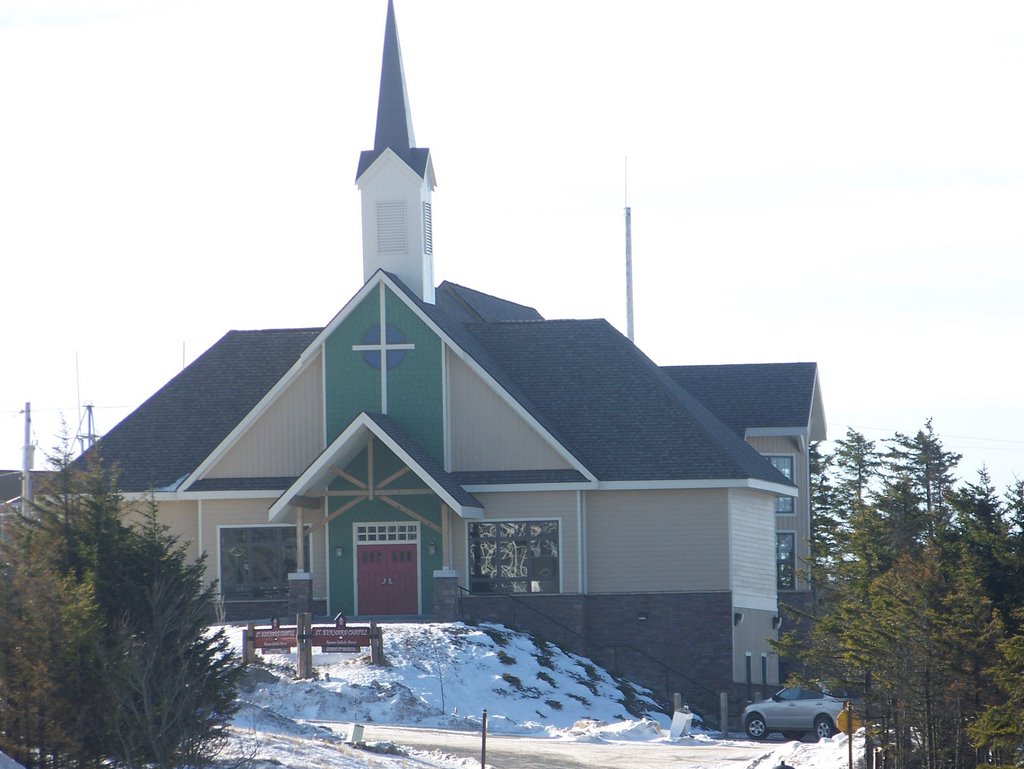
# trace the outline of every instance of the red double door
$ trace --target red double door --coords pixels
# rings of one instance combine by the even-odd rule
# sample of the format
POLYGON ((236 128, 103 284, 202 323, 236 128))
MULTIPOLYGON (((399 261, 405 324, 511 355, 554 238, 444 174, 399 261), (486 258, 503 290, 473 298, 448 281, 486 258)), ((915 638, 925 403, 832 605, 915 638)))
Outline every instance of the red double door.
POLYGON ((417 543, 396 544, 366 544, 358 546, 358 611, 360 615, 405 615, 418 614, 417 543))

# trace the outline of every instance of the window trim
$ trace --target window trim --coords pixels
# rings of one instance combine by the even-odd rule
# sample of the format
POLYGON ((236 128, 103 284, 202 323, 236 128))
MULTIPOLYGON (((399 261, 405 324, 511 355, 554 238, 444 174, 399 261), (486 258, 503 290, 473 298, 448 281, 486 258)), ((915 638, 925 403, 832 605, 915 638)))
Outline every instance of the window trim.
POLYGON ((775 545, 775 558, 776 592, 789 592, 797 590, 797 532, 790 530, 781 530, 776 532, 775 545), (791 552, 792 574, 792 585, 789 587, 781 587, 780 567, 783 563, 779 556, 779 539, 784 536, 791 537, 792 543, 791 552))
POLYGON ((564 547, 564 530, 563 519, 558 516, 540 516, 535 517, 488 519, 466 521, 466 583, 471 595, 477 595, 486 596, 494 593, 478 592, 473 592, 473 582, 475 578, 472 573, 472 546, 473 538, 470 533, 472 526, 480 524, 493 524, 498 525, 510 523, 517 524, 544 523, 554 522, 557 526, 558 568, 556 589, 551 591, 520 593, 512 593, 516 595, 554 595, 563 593, 564 547))
MULTIPOLYGON (((256 523, 250 524, 243 523, 239 524, 217 524, 216 529, 217 553, 217 581, 219 598, 225 602, 236 603, 274 601, 287 600, 287 591, 282 598, 273 597, 251 598, 231 598, 225 592, 225 583, 223 570, 225 563, 222 538, 222 531, 226 529, 288 529, 294 532, 296 526, 287 524, 256 523)), ((311 526, 305 524, 304 531, 307 559, 310 552, 312 537, 312 531, 311 526)), ((288 586, 287 573, 286 571, 284 583, 286 590, 288 586)), ((297 548, 295 554, 297 558, 297 548)))
MULTIPOLYGON (((773 509, 776 515, 794 515, 798 513, 796 502, 796 498, 790 496, 778 495, 773 499, 773 509), (780 510, 780 503, 788 505, 791 508, 787 510, 780 510)), ((778 459, 788 459, 790 464, 790 475, 787 479, 796 486, 796 465, 797 455, 793 453, 771 453, 773 454, 761 454, 776 469, 785 474, 775 463, 773 460, 778 459)))

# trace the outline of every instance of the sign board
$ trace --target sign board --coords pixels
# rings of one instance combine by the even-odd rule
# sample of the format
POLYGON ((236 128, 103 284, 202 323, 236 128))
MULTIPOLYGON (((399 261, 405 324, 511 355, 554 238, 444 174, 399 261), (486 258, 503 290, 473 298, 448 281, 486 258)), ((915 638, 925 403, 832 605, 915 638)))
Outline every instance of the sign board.
POLYGON ((370 646, 370 627, 318 626, 313 626, 312 631, 312 645, 322 647, 322 653, 358 653, 361 648, 370 646))
POLYGON ((296 627, 286 627, 256 628, 254 632, 254 647, 266 653, 289 653, 297 644, 296 627))
POLYGON ((862 726, 860 720, 852 710, 845 709, 838 714, 836 721, 836 726, 844 734, 850 735, 862 726))

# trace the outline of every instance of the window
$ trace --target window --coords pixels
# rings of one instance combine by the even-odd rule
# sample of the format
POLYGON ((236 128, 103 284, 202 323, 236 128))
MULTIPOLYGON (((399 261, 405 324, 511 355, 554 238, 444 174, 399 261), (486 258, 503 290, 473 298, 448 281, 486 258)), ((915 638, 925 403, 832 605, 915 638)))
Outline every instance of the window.
POLYGON ((795 590, 795 534, 791 532, 781 532, 776 534, 777 550, 777 590, 795 590))
MULTIPOLYGON (((286 598, 288 589, 288 574, 297 570, 295 526, 275 527, 263 526, 258 527, 224 527, 220 531, 221 569, 221 587, 225 600, 277 600, 286 598)), ((310 552, 306 536, 306 553, 310 552)))
POLYGON ((559 591, 559 533, 557 521, 510 521, 506 522, 470 522, 469 528, 470 572, 470 590, 474 593, 502 592, 515 593, 534 593, 555 592, 559 591))
POLYGON ((360 524, 356 526, 356 543, 364 543, 409 542, 416 542, 418 538, 419 524, 413 523, 388 523, 384 524, 360 524))
MULTIPOLYGON (((793 481, 794 460, 792 456, 766 456, 765 458, 781 473, 789 480, 793 481)), ((793 497, 783 496, 777 496, 774 501, 776 514, 793 514, 795 511, 795 501, 793 497)))

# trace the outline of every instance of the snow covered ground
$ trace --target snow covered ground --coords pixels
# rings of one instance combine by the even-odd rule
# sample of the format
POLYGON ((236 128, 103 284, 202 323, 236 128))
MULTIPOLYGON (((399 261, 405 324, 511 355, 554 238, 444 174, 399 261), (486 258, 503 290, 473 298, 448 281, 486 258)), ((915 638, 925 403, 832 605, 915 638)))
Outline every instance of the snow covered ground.
MULTIPOLYGON (((723 736, 694 725, 688 736, 670 739, 669 720, 642 690, 633 690, 634 711, 651 708, 646 717, 629 714, 623 689, 604 671, 585 658, 565 654, 555 646, 535 644, 532 639, 499 626, 451 624, 384 624, 385 667, 370 666, 368 654, 313 655, 317 678, 311 681, 293 681, 294 655, 266 655, 250 676, 219 763, 223 767, 242 765, 255 769, 319 767, 323 769, 466 769, 480 766, 479 755, 467 759, 445 749, 443 732, 432 749, 402 745, 397 739, 379 739, 388 726, 408 726, 443 730, 462 736, 480 733, 483 714, 487 710, 488 734, 529 736, 529 740, 509 741, 510 745, 544 740, 564 750, 566 761, 593 762, 595 746, 607 746, 609 757, 616 746, 643 744, 645 756, 665 755, 665 763, 685 757, 688 766, 772 769, 783 761, 796 769, 837 769, 848 765, 847 740, 843 735, 814 744, 794 742, 752 743, 735 734, 723 736), (351 741, 355 725, 363 726, 363 739, 354 745, 351 741)), ((240 649, 242 629, 228 626, 228 635, 240 649)), ((0 755, 0 769, 9 768, 0 755)))

